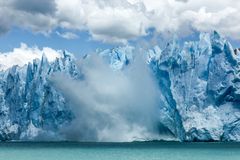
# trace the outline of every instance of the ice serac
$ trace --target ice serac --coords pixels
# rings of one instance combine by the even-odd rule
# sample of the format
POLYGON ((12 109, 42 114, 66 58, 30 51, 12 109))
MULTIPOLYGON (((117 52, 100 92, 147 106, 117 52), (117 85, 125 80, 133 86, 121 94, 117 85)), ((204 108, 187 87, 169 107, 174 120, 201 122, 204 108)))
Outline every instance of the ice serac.
MULTIPOLYGON (((163 50, 153 68, 158 73, 160 85, 159 84, 160 89, 166 87, 161 91, 167 99, 170 109, 176 108, 176 113, 179 114, 178 122, 178 126, 182 124, 185 135, 182 140, 193 141, 209 141, 232 140, 239 140, 238 138, 240 133, 235 131, 239 130, 238 126, 239 112, 238 108, 239 104, 239 62, 230 44, 216 32, 211 33, 213 34, 201 33, 199 42, 186 42, 181 50, 176 40, 171 43, 163 50), (160 84, 164 82, 166 84, 160 84)), ((177 127, 180 131, 182 127, 177 127)))
POLYGON ((98 54, 102 57, 103 57, 113 70, 118 70, 122 69, 130 63, 131 60, 132 62, 133 56, 134 47, 130 46, 124 46, 126 47, 121 47, 112 49, 108 49, 103 51, 98 51, 98 54))
POLYGON ((23 67, 14 66, 6 71, 1 73, 1 79, 0 81, 1 85, 0 90, 1 96, 0 100, 1 106, 0 110, 1 114, 0 124, 0 140, 33 140, 38 139, 43 141, 46 137, 53 140, 58 138, 57 131, 60 126, 71 121, 73 115, 69 109, 64 97, 55 89, 53 87, 51 83, 48 79, 51 74, 58 72, 63 72, 72 76, 72 77, 76 77, 78 73, 75 65, 73 56, 63 51, 62 57, 58 58, 53 62, 49 63, 45 55, 43 55, 41 60, 36 59, 31 63, 29 63, 23 67))
MULTIPOLYGON (((201 33, 199 37, 199 41, 186 42, 181 46, 176 39, 166 45, 166 47, 161 49, 157 46, 147 50, 141 50, 146 59, 146 63, 151 70, 157 83, 159 93, 158 97, 159 119, 158 126, 160 135, 166 140, 170 137, 182 141, 240 141, 240 66, 240 55, 238 50, 234 50, 229 42, 216 32, 211 33, 201 33)), ((74 79, 80 80, 83 76, 77 65, 77 60, 70 53, 63 51, 60 57, 56 58, 56 60, 50 63, 44 54, 40 60, 36 59, 22 67, 14 66, 4 71, 0 71, 0 140, 62 140, 61 133, 61 128, 71 123, 75 117, 64 94, 53 85, 51 80, 51 76, 57 73, 65 74, 74 79)), ((128 46, 100 51, 96 51, 109 65, 115 71, 122 71, 132 64, 140 50, 140 49, 128 46)))

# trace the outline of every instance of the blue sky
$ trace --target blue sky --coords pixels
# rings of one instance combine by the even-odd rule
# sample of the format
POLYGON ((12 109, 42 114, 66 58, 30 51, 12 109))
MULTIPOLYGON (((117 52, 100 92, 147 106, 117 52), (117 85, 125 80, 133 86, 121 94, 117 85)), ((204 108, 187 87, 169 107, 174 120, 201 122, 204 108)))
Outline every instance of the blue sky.
MULTIPOLYGON (((38 46, 40 49, 44 47, 48 47, 52 48, 56 50, 66 50, 78 56, 80 56, 94 52, 98 49, 105 49, 117 47, 122 45, 126 45, 128 44, 102 42, 102 41, 92 39, 91 35, 86 31, 78 31, 73 33, 77 35, 77 38, 71 39, 67 39, 62 37, 57 34, 57 32, 62 33, 68 32, 69 31, 60 28, 54 29, 51 33, 46 35, 41 33, 35 33, 28 30, 17 27, 14 27, 0 37, 0 52, 8 52, 13 50, 13 48, 18 48, 22 42, 28 45, 28 47, 33 47, 38 46)), ((139 37, 135 39, 127 41, 129 45, 142 45, 142 43, 149 43, 148 46, 154 39, 154 45, 159 45, 163 48, 169 39, 170 41, 170 36, 168 39, 164 38, 162 34, 155 36, 155 29, 151 29, 148 31, 148 35, 139 37)), ((184 38, 179 38, 183 40, 181 41, 196 40, 198 37, 198 33, 194 33, 184 38)))
POLYGON ((54 30, 51 34, 47 35, 46 35, 39 33, 34 33, 25 29, 14 27, 8 32, 1 36, 0 37, 0 52, 8 52, 13 50, 13 48, 18 48, 22 42, 26 44, 30 47, 38 46, 40 48, 44 47, 48 47, 52 48, 56 50, 67 50, 70 52, 80 56, 86 54, 93 52, 98 48, 104 49, 111 48, 117 45, 106 43, 99 41, 97 41, 91 40, 91 38, 87 31, 79 31, 77 32, 78 38, 74 39, 66 39, 61 37, 56 34, 56 31, 60 32, 64 31, 62 29, 58 29, 54 30))
MULTIPOLYGON (((67 32, 67 31, 59 28, 54 30, 51 34, 46 35, 39 33, 35 33, 25 29, 14 27, 6 33, 0 36, 0 52, 5 53, 3 52, 8 52, 13 50, 13 48, 18 48, 22 42, 28 45, 28 47, 32 47, 36 46, 40 48, 40 49, 44 47, 48 47, 52 48, 56 50, 67 50, 72 53, 73 53, 77 56, 82 56, 93 52, 97 49, 106 49, 124 45, 119 43, 106 43, 101 41, 93 40, 90 34, 86 31, 80 31, 74 32, 78 37, 74 39, 67 39, 60 36, 55 32, 67 32)), ((161 34, 157 35, 155 39, 154 36, 155 29, 152 29, 147 36, 143 36, 133 40, 129 40, 128 44, 132 45, 136 45, 144 41, 146 43, 153 43, 151 42, 154 38, 157 45, 164 46, 170 38, 166 40, 161 34)), ((198 31, 185 37, 181 37, 179 38, 181 42, 189 41, 198 39, 198 31)), ((240 47, 240 41, 229 38, 228 39, 234 47, 240 47)))

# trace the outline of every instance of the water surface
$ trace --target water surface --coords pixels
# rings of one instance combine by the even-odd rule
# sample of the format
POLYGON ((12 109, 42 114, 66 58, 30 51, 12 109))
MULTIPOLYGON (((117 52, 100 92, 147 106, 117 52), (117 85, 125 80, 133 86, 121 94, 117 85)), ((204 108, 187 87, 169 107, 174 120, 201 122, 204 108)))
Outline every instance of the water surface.
POLYGON ((18 142, 16 143, 0 143, 0 159, 3 160, 71 160, 204 160, 240 160, 240 144, 236 143, 188 143, 166 142, 149 142, 117 143, 86 143, 64 142, 55 142, 57 143, 49 142, 33 142, 18 142))

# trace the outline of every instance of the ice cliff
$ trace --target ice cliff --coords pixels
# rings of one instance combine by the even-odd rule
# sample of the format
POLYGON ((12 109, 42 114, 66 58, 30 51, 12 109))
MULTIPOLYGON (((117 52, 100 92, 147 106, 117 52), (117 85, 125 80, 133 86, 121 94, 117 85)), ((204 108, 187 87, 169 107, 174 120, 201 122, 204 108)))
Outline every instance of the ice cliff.
MULTIPOLYGON (((176 39, 166 45, 166 47, 161 49, 157 46, 144 52, 145 60, 152 72, 157 83, 159 92, 159 117, 160 135, 168 134, 180 141, 240 141, 240 79, 239 75, 240 55, 237 50, 233 49, 230 43, 216 32, 200 34, 199 41, 190 42, 186 42, 181 46, 176 39)), ((56 88, 51 80, 51 76, 56 73, 66 74, 73 79, 80 80, 85 78, 78 66, 78 62, 71 53, 63 52, 57 59, 50 63, 44 54, 41 60, 37 59, 23 66, 13 66, 7 70, 1 71, 0 78, 0 139, 3 140, 61 140, 61 133, 62 127, 71 123, 75 116, 69 107, 68 100, 61 91, 56 88)), ((125 69, 135 60, 136 48, 130 46, 126 46, 97 52, 108 63, 110 68, 115 71, 120 71, 125 69)), ((86 59, 89 56, 85 56, 82 60, 86 59)))

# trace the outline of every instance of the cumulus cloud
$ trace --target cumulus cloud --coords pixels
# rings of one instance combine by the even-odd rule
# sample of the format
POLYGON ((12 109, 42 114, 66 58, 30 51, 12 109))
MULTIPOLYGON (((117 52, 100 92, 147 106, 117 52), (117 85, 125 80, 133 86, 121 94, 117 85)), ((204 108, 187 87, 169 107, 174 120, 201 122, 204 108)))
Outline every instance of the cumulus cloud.
POLYGON ((8 1, 0 0, 0 20, 4 19, 4 23, 0 22, 0 31, 4 32, 12 26, 18 26, 28 28, 36 32, 48 33, 58 27, 70 30, 75 30, 88 31, 94 40, 100 40, 106 42, 110 42, 127 43, 129 39, 134 39, 140 36, 147 35, 150 28, 155 28, 158 33, 175 32, 181 35, 185 35, 197 30, 198 31, 208 31, 217 30, 225 35, 236 39, 240 39, 239 28, 240 30, 240 24, 238 23, 240 19, 240 1, 230 0, 221 0, 215 1, 203 0, 199 1, 193 0, 162 0, 158 1, 152 0, 75 0, 68 1, 64 0, 49 1, 23 0, 22 1, 12 0, 8 1))
POLYGON ((65 32, 61 33, 57 31, 56 30, 56 34, 61 37, 67 39, 76 39, 80 37, 78 35, 71 32, 65 32))
POLYGON ((114 71, 104 62, 102 58, 96 55, 92 55, 79 63, 79 68, 84 75, 84 80, 73 80, 61 74, 55 74, 51 79, 56 88, 58 88, 65 96, 68 101, 75 116, 75 118, 71 125, 63 128, 62 132, 66 139, 85 141, 125 141, 159 139, 159 106, 158 97, 159 93, 157 85, 148 67, 141 58, 137 58, 126 70, 120 71, 114 71))
POLYGON ((42 50, 37 47, 33 47, 33 48, 27 46, 26 44, 22 43, 20 47, 18 48, 14 48, 13 51, 4 53, 0 53, 0 70, 5 70, 13 66, 14 65, 23 66, 29 62, 31 62, 35 59, 41 59, 44 53, 50 63, 51 62, 55 60, 56 58, 61 56, 61 54, 57 51, 53 49, 46 47, 45 46, 42 50))

